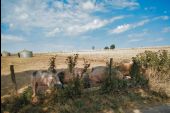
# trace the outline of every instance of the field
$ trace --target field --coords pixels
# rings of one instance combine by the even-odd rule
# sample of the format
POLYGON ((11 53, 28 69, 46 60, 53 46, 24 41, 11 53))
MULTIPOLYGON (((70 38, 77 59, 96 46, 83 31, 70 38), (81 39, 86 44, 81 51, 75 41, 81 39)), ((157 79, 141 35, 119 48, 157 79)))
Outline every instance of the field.
MULTIPOLYGON (((168 50, 168 55, 170 52, 170 47, 158 47, 156 48, 141 48, 125 49, 121 49, 102 51, 92 51, 70 52, 47 53, 35 54, 32 58, 18 58, 17 56, 1 57, 1 98, 5 95, 10 94, 13 90, 13 86, 11 81, 9 67, 11 64, 14 65, 15 72, 16 76, 16 81, 19 89, 29 85, 30 83, 30 77, 31 73, 35 70, 45 70, 48 68, 49 64, 49 58, 55 55, 57 55, 55 65, 56 63, 56 68, 59 69, 67 68, 67 64, 65 62, 67 56, 75 54, 79 54, 79 58, 76 67, 82 67, 83 65, 83 58, 87 59, 90 63, 91 64, 90 68, 97 66, 105 66, 107 61, 112 57, 114 62, 119 63, 123 61, 130 61, 132 57, 136 56, 138 53, 142 53, 146 50, 156 51, 161 50, 168 50)), ((65 103, 63 107, 59 108, 56 108, 60 106, 61 103, 57 103, 53 105, 48 105, 50 106, 46 107, 48 103, 41 104, 41 106, 37 106, 29 105, 25 107, 27 108, 22 109, 30 112, 33 109, 38 110, 42 108, 44 109, 49 108, 47 109, 51 112, 55 111, 64 112, 70 111, 71 112, 77 111, 75 112, 84 112, 89 111, 93 113, 96 112, 100 111, 102 113, 114 112, 116 108, 117 112, 124 112, 124 109, 129 109, 129 105, 131 109, 137 109, 143 107, 150 106, 154 106, 158 104, 169 103, 170 101, 165 97, 159 96, 159 94, 150 91, 146 89, 139 88, 135 89, 136 88, 132 89, 128 90, 130 91, 117 92, 119 93, 101 95, 97 92, 92 92, 88 94, 83 94, 82 97, 74 100, 68 100, 66 104, 65 103), (51 108, 56 107, 55 110, 51 108), (117 97, 119 98, 114 98, 117 97), (88 101, 90 100, 91 102, 88 101)), ((46 112, 46 110, 41 111, 41 110, 38 112, 46 112)), ((167 87, 168 91, 170 88, 168 87, 167 87)), ((170 83, 169 81, 168 84, 170 83)))
POLYGON ((52 56, 57 55, 55 64, 57 69, 67 68, 67 64, 65 63, 65 59, 70 55, 77 54, 75 53, 79 54, 79 57, 77 67, 82 67, 83 65, 83 58, 87 59, 90 63, 91 64, 90 68, 97 66, 105 66, 109 58, 113 58, 113 61, 118 63, 122 61, 123 60, 131 60, 132 57, 136 56, 136 54, 143 52, 146 50, 156 51, 161 50, 168 50, 169 53, 170 51, 170 47, 156 47, 152 48, 138 48, 124 49, 106 50, 107 51, 101 50, 88 51, 72 52, 64 52, 52 53, 34 54, 34 57, 30 58, 18 58, 17 56, 1 57, 1 96, 5 94, 7 94, 11 91, 12 85, 10 75, 9 67, 12 63, 14 66, 16 77, 17 83, 19 88, 21 88, 29 84, 30 84, 30 76, 33 70, 45 70, 48 68, 49 62, 49 58, 52 56))

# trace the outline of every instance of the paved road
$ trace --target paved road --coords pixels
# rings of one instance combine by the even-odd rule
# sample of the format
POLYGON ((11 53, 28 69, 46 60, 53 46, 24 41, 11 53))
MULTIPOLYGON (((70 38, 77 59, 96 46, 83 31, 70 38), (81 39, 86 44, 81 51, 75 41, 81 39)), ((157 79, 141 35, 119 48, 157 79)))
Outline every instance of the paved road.
POLYGON ((134 113, 170 113, 170 102, 169 104, 156 106, 143 109, 136 109, 131 112, 134 113))

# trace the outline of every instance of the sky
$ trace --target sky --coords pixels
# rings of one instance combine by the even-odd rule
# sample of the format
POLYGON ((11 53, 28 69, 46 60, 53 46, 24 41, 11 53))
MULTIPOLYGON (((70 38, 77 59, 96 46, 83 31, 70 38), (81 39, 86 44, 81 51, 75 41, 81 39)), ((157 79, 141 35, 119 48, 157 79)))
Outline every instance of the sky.
POLYGON ((170 0, 1 0, 1 51, 17 52, 24 49, 31 50, 35 52, 50 52, 63 51, 86 50, 91 50, 93 45, 97 49, 102 49, 106 46, 110 46, 111 44, 115 44, 116 48, 133 48, 138 47, 161 46, 170 46, 170 0))

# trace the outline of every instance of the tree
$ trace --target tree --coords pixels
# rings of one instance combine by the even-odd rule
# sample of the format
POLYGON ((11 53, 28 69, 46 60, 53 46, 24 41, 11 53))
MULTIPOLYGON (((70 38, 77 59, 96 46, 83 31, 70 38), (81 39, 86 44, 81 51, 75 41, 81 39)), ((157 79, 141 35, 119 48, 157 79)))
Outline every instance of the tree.
POLYGON ((96 49, 95 48, 95 46, 92 46, 92 50, 96 49))
POLYGON ((113 43, 110 47, 110 49, 115 49, 115 45, 113 43))
POLYGON ((105 47, 103 48, 105 49, 109 49, 109 47, 107 46, 105 47))

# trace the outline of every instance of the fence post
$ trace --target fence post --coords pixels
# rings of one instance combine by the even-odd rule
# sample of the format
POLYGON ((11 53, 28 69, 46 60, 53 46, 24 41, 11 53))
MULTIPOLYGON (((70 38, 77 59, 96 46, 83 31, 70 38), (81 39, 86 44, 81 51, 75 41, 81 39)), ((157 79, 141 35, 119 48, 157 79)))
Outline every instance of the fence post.
POLYGON ((113 60, 114 59, 110 58, 109 69, 109 76, 111 80, 111 72, 112 68, 111 70, 112 66, 112 62, 113 60))
POLYGON ((14 87, 17 95, 17 85, 14 71, 14 65, 10 65, 11 78, 12 82, 14 85, 14 87))

